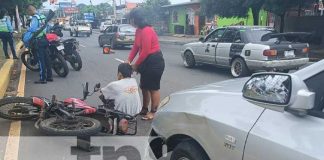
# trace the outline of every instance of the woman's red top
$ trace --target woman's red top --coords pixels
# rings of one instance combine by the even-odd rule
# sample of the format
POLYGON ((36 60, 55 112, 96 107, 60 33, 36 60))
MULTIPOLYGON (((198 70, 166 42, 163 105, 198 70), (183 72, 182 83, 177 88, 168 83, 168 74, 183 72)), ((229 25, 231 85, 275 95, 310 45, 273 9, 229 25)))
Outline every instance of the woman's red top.
POLYGON ((140 65, 150 54, 153 54, 159 51, 160 51, 160 49, 158 37, 156 33, 152 27, 148 26, 145 27, 141 29, 139 27, 136 31, 135 36, 135 41, 132 49, 129 55, 128 59, 131 63, 133 61, 138 52, 139 52, 139 56, 136 62, 135 63, 136 65, 140 65))

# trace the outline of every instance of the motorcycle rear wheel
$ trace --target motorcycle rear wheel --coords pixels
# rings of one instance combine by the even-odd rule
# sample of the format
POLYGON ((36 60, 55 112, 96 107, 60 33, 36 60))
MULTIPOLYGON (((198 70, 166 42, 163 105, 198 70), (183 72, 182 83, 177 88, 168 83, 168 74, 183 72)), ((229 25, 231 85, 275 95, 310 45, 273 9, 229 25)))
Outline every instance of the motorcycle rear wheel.
POLYGON ((71 60, 69 61, 73 69, 77 71, 80 71, 82 67, 82 61, 81 57, 77 51, 73 51, 71 60))
POLYGON ((79 116, 72 120, 66 120, 58 119, 57 117, 53 117, 48 119, 46 119, 40 122, 39 127, 41 131, 48 135, 61 136, 74 136, 83 137, 95 135, 101 131, 101 123, 97 120, 92 118, 79 116))
POLYGON ((54 55, 54 56, 52 60, 52 67, 57 74, 58 76, 62 77, 66 77, 68 75, 69 71, 69 69, 65 60, 62 55, 58 54, 54 55))
POLYGON ((33 54, 28 51, 24 51, 21 55, 21 59, 23 64, 30 70, 35 72, 40 71, 40 69, 39 64, 35 58, 36 57, 34 57, 31 55, 33 54))
POLYGON ((8 98, 1 99, 0 102, 0 117, 5 119, 14 120, 23 120, 30 119, 38 116, 34 114, 40 112, 40 108, 33 105, 33 99, 29 97, 6 97, 8 98))

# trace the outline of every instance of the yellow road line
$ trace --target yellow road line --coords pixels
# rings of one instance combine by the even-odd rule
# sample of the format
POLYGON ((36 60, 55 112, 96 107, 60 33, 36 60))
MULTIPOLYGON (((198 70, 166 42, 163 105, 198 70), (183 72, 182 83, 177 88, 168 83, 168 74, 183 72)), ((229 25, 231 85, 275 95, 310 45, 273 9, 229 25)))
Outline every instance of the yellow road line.
MULTIPOLYGON (((15 121, 11 123, 9 131, 9 136, 7 142, 6 149, 4 157, 4 160, 18 160, 19 152, 20 135, 21 129, 21 121, 15 121)), ((22 64, 19 82, 17 93, 17 96, 24 96, 25 85, 26 71, 26 67, 22 64)))

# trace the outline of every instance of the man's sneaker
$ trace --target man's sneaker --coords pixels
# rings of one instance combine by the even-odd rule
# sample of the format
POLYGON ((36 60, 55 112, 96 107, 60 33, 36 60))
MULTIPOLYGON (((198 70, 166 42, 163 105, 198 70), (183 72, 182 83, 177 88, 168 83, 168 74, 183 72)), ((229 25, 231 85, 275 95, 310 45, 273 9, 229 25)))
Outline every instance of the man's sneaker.
POLYGON ((53 78, 49 78, 48 77, 47 82, 53 82, 53 78))
POLYGON ((36 84, 46 84, 48 82, 43 80, 39 80, 34 82, 36 84))

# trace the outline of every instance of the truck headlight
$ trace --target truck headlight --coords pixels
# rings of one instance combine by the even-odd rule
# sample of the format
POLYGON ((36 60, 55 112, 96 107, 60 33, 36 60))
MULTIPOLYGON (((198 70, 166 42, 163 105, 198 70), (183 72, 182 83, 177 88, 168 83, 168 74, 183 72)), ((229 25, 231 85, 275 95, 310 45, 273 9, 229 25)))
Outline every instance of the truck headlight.
POLYGON ((170 96, 168 96, 164 98, 160 103, 159 107, 157 108, 162 108, 164 106, 169 102, 170 98, 170 96))

